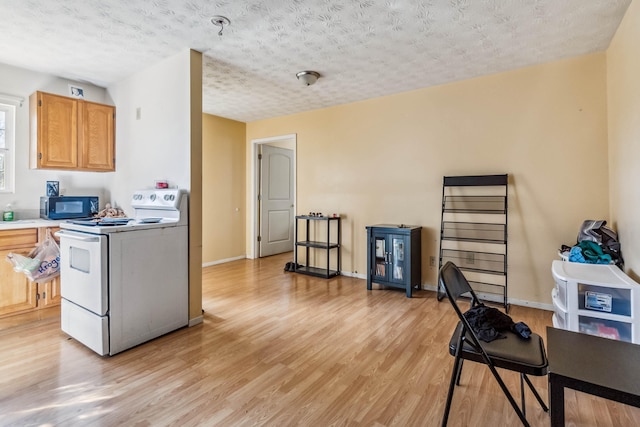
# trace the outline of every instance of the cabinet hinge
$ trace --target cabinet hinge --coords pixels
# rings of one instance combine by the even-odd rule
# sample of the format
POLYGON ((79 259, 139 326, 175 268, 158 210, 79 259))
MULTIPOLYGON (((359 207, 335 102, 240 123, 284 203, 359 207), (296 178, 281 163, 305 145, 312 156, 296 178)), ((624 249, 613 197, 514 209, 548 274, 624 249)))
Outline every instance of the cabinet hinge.
POLYGON ((39 100, 38 102, 38 106, 41 107, 42 105, 42 100, 39 100))
POLYGON ((258 196, 257 200, 260 201, 261 201, 261 194, 258 194, 258 196))
POLYGON ((36 301, 39 301, 41 298, 39 293, 36 293, 36 301))
POLYGON ((42 152, 38 153, 38 159, 41 160, 42 158, 42 153, 40 153, 42 152))
POLYGON ((261 236, 258 236, 258 240, 257 238, 258 242, 261 242, 261 236))
POLYGON ((263 157, 261 153, 259 154, 258 155, 258 159, 261 160, 262 160, 262 156, 263 157))

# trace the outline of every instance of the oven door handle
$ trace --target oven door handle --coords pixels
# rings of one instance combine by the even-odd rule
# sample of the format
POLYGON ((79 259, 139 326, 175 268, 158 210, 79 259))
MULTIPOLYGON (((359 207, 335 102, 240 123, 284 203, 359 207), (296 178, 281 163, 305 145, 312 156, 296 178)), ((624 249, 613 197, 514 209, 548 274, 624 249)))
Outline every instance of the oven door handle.
POLYGON ((95 242, 99 241, 99 237, 97 236, 90 236, 79 233, 72 233, 67 231, 67 232, 61 230, 54 233, 55 237, 63 237, 86 242, 95 242))

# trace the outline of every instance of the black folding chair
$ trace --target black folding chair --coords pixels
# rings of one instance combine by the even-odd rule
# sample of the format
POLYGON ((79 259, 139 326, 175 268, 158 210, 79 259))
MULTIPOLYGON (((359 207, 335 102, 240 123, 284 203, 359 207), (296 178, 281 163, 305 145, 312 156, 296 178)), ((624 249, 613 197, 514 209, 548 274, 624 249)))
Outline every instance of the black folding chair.
POLYGON ((547 374, 548 363, 543 341, 539 335, 532 333, 529 339, 524 339, 512 332, 508 331, 502 332, 506 337, 489 342, 481 342, 470 326, 457 303, 460 296, 468 296, 471 300, 471 308, 479 305, 480 301, 462 273, 454 263, 448 262, 440 269, 439 278, 440 286, 444 289, 459 319, 458 324, 449 343, 449 351, 455 358, 445 410, 442 422, 443 427, 447 425, 453 394, 455 386, 460 384, 460 377, 464 360, 469 360, 487 365, 523 424, 529 426, 525 412, 524 381, 528 385, 544 411, 548 413, 548 409, 535 389, 527 375, 543 376, 547 374), (495 368, 502 368, 520 373, 520 385, 522 408, 519 407, 495 368))

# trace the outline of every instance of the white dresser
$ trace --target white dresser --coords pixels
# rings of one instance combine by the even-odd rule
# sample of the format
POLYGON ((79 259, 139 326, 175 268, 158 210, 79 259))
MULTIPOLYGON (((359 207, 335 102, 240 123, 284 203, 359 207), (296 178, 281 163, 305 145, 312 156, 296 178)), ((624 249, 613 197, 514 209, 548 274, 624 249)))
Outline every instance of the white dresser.
POLYGON ((558 328, 629 342, 640 343, 640 286, 615 265, 586 264, 555 260, 552 264, 552 273, 555 283, 552 296, 554 306, 553 325, 558 328))

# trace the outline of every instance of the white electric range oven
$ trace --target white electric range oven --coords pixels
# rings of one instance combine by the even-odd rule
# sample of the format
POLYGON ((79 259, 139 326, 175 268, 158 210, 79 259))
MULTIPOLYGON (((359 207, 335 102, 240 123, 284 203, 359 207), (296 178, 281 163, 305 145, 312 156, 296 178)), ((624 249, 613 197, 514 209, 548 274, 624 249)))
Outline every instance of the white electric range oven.
POLYGON ((131 203, 136 215, 132 219, 72 220, 61 223, 60 239, 61 283, 61 327, 63 331, 100 355, 112 355, 187 325, 188 318, 188 198, 184 191, 175 188, 135 191, 131 203))

